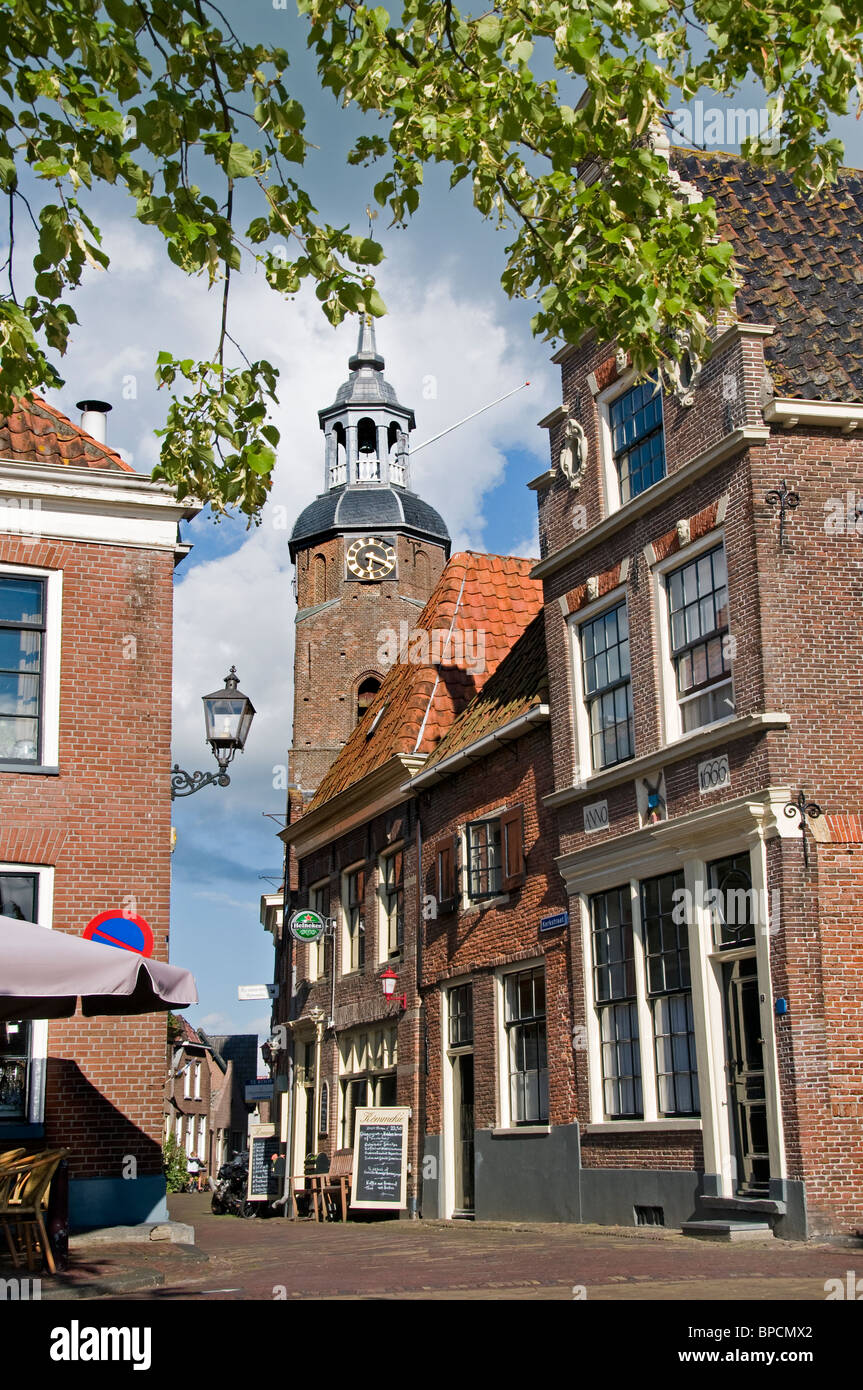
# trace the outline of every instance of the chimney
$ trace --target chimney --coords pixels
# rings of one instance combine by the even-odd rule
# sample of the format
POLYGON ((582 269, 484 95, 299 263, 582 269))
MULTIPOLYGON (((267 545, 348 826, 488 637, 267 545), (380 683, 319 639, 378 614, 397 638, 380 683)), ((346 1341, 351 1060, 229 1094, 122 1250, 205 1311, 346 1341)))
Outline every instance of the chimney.
POLYGON ((75 406, 82 412, 80 422, 81 428, 100 444, 107 444, 107 415, 112 409, 111 404, 98 400, 81 400, 75 406))

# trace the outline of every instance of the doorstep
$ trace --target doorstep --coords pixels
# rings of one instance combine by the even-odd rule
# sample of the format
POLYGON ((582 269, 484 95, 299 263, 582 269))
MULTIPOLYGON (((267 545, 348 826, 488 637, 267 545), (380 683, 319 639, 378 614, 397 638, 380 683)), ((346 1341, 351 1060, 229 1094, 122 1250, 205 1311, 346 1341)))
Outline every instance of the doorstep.
POLYGON ((98 1244, 110 1244, 115 1245, 148 1242, 163 1242, 193 1246, 195 1238, 194 1227, 188 1224, 169 1220, 157 1223, 142 1223, 132 1226, 112 1226, 101 1228, 94 1228, 72 1234, 69 1239, 70 1249, 79 1249, 98 1244))

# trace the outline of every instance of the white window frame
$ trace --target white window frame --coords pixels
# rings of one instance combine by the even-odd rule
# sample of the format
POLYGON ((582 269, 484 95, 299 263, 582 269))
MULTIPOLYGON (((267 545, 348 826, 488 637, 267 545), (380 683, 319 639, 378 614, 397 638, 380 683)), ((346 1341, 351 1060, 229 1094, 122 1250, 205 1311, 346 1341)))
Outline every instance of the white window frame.
MULTIPOLYGON (((31 1070, 26 1124, 35 1125, 44 1125, 45 1107, 45 1093, 48 1047, 48 1020, 33 1020, 31 1028, 31 1070)), ((50 931, 53 927, 55 868, 51 866, 1 861, 0 873, 21 874, 35 874, 37 878, 37 923, 50 931)))
POLYGON ((201 1100, 201 1074, 202 1064, 199 1060, 194 1063, 194 1100, 201 1100))
MULTIPOLYGON (((327 932, 316 942, 310 943, 307 947, 307 978, 311 984, 326 977, 326 950, 327 932)), ((330 877, 324 877, 309 886, 308 893, 310 910, 319 911, 316 902, 316 895, 322 890, 330 887, 330 877)), ((331 916, 331 894, 327 917, 331 916)))
MULTIPOLYGON (((505 982, 507 976, 527 972, 541 968, 544 972, 546 991, 546 1052, 548 1060, 548 970, 546 956, 542 954, 525 960, 511 961, 495 970, 495 1015, 497 1067, 497 1106, 500 1128, 516 1134, 529 1133, 533 1130, 549 1131, 550 1127, 550 1118, 526 1124, 518 1124, 512 1116, 508 1038, 505 1009, 505 982)), ((551 1102, 550 1066, 549 1069, 549 1107, 551 1102)), ((459 981, 446 981, 448 986, 459 981)))
POLYGON ((405 896, 404 887, 404 864, 405 842, 402 840, 388 846, 380 855, 377 862, 377 882, 376 886, 378 927, 377 934, 377 964, 385 964, 389 961, 400 959, 404 953, 404 921, 402 948, 391 956, 389 949, 389 922, 386 910, 386 863, 396 853, 401 851, 403 858, 402 914, 404 919, 405 896))
MULTIPOLYGON (((622 601, 627 605, 627 619, 629 623, 629 614, 626 584, 620 584, 615 589, 586 605, 568 617, 567 622, 570 632, 571 667, 573 674, 573 701, 575 721, 575 746, 577 757, 577 764, 574 770, 574 782, 578 784, 607 769, 593 769, 589 714, 585 693, 582 666, 582 625, 599 617, 607 611, 619 607, 622 601)), ((631 640, 630 630, 630 687, 634 694, 631 640)), ((637 756, 633 712, 633 759, 637 756)), ((624 767, 631 759, 610 765, 614 768, 624 767)))
MULTIPOLYGON (((764 836, 740 836, 720 823, 684 853, 660 850, 653 843, 632 858, 628 881, 617 869, 593 874, 578 895, 581 925, 586 1034, 586 1058, 590 1099, 587 1132, 610 1134, 664 1131, 703 1131, 705 1171, 721 1175, 722 1195, 733 1196, 732 1153, 726 1070, 722 968, 730 953, 714 945, 712 917, 706 902, 707 864, 718 857, 749 852, 753 890, 763 894, 768 877, 764 836), (681 869, 694 908, 689 928, 690 970, 701 1117, 658 1117, 648 1103, 648 1090, 643 1088, 643 1119, 605 1119, 599 1023, 594 997, 590 897, 629 882, 635 895, 633 918, 642 929, 637 885, 640 880, 681 869)), ((769 932, 758 930, 755 951, 762 990, 761 1021, 764 1045, 766 1096, 772 1177, 783 1178, 786 1173, 781 1097, 778 1088, 778 1062, 772 1002, 769 932)), ((655 1076, 651 1029, 649 1036, 650 1073, 655 1099, 655 1076)), ((640 1029, 643 1083, 647 1074, 644 1069, 644 1030, 640 1029)))
POLYGON ((183 1081, 183 1099, 191 1099, 192 1079, 192 1063, 190 1057, 189 1059, 184 1052, 183 1081))
POLYGON ((198 1121, 197 1157, 201 1160, 206 1163, 207 1123, 207 1119, 205 1115, 200 1115, 198 1121))
POLYGON ((454 1048, 449 1043, 450 1006, 451 990, 468 984, 475 990, 478 978, 470 973, 449 978, 438 986, 440 1003, 441 1085, 441 1186, 439 1200, 439 1209, 444 1220, 452 1216, 455 1203, 455 1119, 453 1111, 453 1090, 452 1059, 456 1054, 474 1052, 474 1043, 454 1048))
MULTIPOLYGON (((458 832, 460 851, 460 864, 455 866, 455 872, 459 878, 460 888, 459 898, 462 912, 474 912, 483 911, 490 907, 510 902, 510 893, 501 888, 500 892, 490 897, 472 898, 471 893, 470 852, 469 827, 483 822, 499 820, 512 807, 507 803, 503 803, 493 809, 472 817, 461 826, 458 832), (459 877, 459 870, 460 865, 463 870, 459 877)), ((505 876, 505 843, 502 829, 501 836, 501 883, 505 876)))
MULTIPOLYGON (((362 868, 368 873, 367 860, 359 860, 344 869, 340 875, 339 911, 341 946, 339 969, 339 975, 362 974, 370 960, 374 960, 375 943, 368 940, 368 922, 365 923, 366 940, 363 965, 355 967, 351 965, 351 942, 349 930, 347 899, 347 889, 349 876, 362 868)), ((363 901, 363 919, 365 915, 366 891, 363 901)), ((368 885, 367 880, 363 887, 367 891, 368 885)))
MULTIPOLYGON (((736 710, 720 719, 684 733, 680 705, 677 698, 676 676, 671 649, 671 637, 668 601, 668 580, 671 573, 721 545, 724 551, 727 571, 727 550, 723 528, 716 528, 652 566, 654 593, 654 616, 659 639, 659 680, 662 747, 669 746, 681 739, 728 722, 736 717, 736 710)), ((737 701, 732 661, 731 678, 732 697, 737 701)), ((729 634, 732 629, 731 605, 729 592, 729 634)))
POLYGON ((57 768, 59 764, 60 680, 62 645, 62 595, 63 571, 55 569, 0 563, 0 574, 20 579, 37 578, 45 580, 45 631, 42 693, 43 701, 40 717, 40 757, 38 762, 33 764, 0 761, 0 767, 10 771, 28 772, 42 768, 57 768))
MULTIPOLYGON (((606 516, 618 511, 638 498, 630 498, 625 504, 621 498, 620 486, 615 463, 610 418, 612 405, 637 384, 638 372, 631 367, 595 397, 599 420, 600 475, 602 502, 606 516)), ((659 388, 662 415, 663 449, 666 445, 664 400, 660 381, 659 388)), ((644 495, 640 492, 637 497, 644 495)))

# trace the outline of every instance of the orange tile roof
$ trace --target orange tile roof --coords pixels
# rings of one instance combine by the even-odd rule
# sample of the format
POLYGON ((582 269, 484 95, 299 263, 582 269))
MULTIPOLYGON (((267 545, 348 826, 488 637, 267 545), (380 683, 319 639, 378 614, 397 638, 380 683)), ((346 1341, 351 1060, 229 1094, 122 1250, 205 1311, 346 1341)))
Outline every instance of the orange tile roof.
POLYGON ((430 755, 423 768, 424 773, 451 756, 518 719, 548 700, 548 674, 545 638, 544 615, 540 610, 478 694, 456 718, 445 736, 430 755))
POLYGON ((315 809, 397 755, 431 754, 448 732, 457 717, 479 693, 542 607, 542 585, 531 577, 534 560, 463 551, 450 559, 424 609, 415 621, 399 660, 389 669, 373 702, 329 770, 307 809, 315 809))
POLYGON ((33 401, 21 401, 9 416, 0 416, 0 458, 17 462, 32 462, 78 468, 107 469, 130 472, 135 470, 107 445, 100 444, 56 409, 40 398, 34 397, 33 401))

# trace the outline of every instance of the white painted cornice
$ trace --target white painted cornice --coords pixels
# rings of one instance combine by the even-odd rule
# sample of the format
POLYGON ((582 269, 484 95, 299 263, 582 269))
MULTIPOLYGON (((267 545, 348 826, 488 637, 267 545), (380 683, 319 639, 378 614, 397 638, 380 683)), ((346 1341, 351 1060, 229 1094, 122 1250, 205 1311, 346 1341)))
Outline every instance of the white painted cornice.
POLYGON ((543 802, 552 807, 563 806, 638 778, 697 754, 745 737, 774 729, 785 729, 791 724, 790 715, 785 712, 765 712, 726 720, 688 734, 652 752, 591 775, 575 785, 558 790, 545 796, 543 802))
POLYGON ((110 469, 88 469, 0 459, 0 532, 32 538, 65 539, 131 547, 175 550, 178 545, 177 527, 180 520, 190 520, 200 512, 201 504, 193 498, 179 503, 172 487, 146 475, 110 469))
POLYGON ((638 518, 657 507, 719 464, 751 447, 764 445, 771 436, 769 426, 746 426, 734 430, 671 474, 660 480, 547 558, 540 561, 531 572, 531 578, 542 579, 554 573, 621 530, 638 518))
POLYGON ((799 832, 783 811, 791 796, 790 787, 769 787, 758 793, 708 805, 688 814, 632 831, 557 857, 555 861, 570 894, 601 891, 615 881, 666 872, 679 867, 689 858, 716 858, 744 840, 770 839, 779 836, 788 839, 799 832))
POLYGON ((309 811, 278 833, 284 843, 293 845, 297 856, 301 858, 328 844, 382 813, 410 799, 412 794, 406 787, 406 781, 417 773, 425 761, 426 755, 397 754, 341 792, 334 795, 321 805, 309 811))
POLYGON ((838 427, 845 434, 849 434, 863 427, 863 402, 837 402, 784 398, 773 398, 764 407, 763 414, 766 421, 780 425, 785 429, 791 429, 799 425, 838 427))
POLYGON ((482 736, 462 749, 421 772, 403 787, 405 791, 425 789, 474 762, 487 756, 504 743, 518 739, 538 724, 548 722, 551 708, 546 704, 540 704, 533 709, 502 726, 493 733, 482 736))

